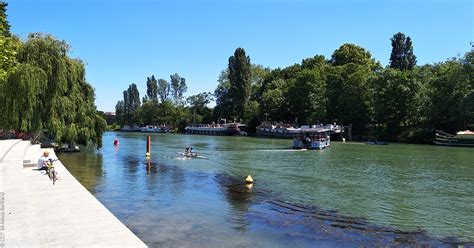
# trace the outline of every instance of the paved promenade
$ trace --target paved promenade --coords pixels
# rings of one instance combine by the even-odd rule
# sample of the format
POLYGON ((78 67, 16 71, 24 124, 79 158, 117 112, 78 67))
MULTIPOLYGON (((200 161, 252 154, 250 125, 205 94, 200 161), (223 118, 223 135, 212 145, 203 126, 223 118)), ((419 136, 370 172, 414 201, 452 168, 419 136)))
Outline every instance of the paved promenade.
MULTIPOLYGON (((41 153, 39 145, 30 145, 29 141, 11 140, 2 140, 0 144, 0 247, 147 247, 144 243, 139 239, 80 184, 66 169, 58 160, 55 165, 59 179, 54 186, 47 176, 36 170, 33 166, 37 161, 41 153)), ((50 150, 50 156, 56 158, 54 151, 50 150)))

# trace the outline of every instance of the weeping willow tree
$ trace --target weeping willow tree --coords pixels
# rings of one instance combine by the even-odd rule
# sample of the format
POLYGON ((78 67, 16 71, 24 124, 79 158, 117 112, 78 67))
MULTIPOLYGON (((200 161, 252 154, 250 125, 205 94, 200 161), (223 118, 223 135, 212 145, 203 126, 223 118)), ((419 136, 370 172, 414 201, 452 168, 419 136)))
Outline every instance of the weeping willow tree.
POLYGON ((11 35, 10 30, 10 26, 7 19, 6 9, 8 4, 0 0, 0 123, 2 123, 5 116, 5 111, 3 110, 5 95, 4 87, 6 86, 6 82, 8 75, 14 71, 17 65, 16 56, 17 53, 21 44, 20 40, 16 37, 11 35))
POLYGON ((81 60, 68 57, 69 46, 66 42, 58 40, 50 35, 35 33, 29 35, 28 40, 22 44, 16 57, 18 65, 14 71, 8 75, 7 79, 3 86, 3 91, 6 95, 3 99, 4 113, 3 128, 32 132, 47 130, 50 137, 61 143, 76 144, 86 144, 91 141, 101 148, 101 137, 106 125, 105 119, 97 110, 94 102, 95 98, 92 86, 85 81, 85 66, 81 60))

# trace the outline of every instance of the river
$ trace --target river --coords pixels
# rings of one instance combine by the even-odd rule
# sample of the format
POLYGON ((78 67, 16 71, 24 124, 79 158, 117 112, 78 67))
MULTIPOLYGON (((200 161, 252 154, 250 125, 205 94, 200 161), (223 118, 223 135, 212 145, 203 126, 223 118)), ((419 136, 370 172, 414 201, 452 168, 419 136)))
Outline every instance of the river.
POLYGON ((151 247, 241 247, 250 245, 260 247, 290 247, 388 245, 448 245, 461 242, 474 242, 474 150, 470 148, 443 147, 424 145, 394 144, 382 146, 351 142, 333 142, 330 149, 318 151, 296 151, 288 149, 292 140, 266 139, 247 137, 226 137, 171 134, 151 134, 151 160, 145 159, 146 133, 106 132, 103 137, 104 148, 97 150, 89 150, 74 154, 60 154, 59 158, 71 173, 102 203, 140 238, 151 247), (184 158, 175 153, 183 151, 185 146, 191 146, 208 159, 184 158), (251 187, 242 182, 248 174, 256 180, 251 187), (117 148, 112 143, 116 136, 121 142, 117 148))

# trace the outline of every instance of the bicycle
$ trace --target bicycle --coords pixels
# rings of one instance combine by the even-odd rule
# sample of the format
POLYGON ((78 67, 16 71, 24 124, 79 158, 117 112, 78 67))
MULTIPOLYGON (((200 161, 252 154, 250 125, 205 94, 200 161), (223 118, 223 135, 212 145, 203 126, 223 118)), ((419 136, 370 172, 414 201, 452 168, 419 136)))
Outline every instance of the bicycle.
POLYGON ((53 164, 54 161, 58 161, 57 160, 49 159, 47 163, 47 168, 46 172, 50 180, 53 181, 53 184, 54 186, 57 179, 57 173, 53 164))

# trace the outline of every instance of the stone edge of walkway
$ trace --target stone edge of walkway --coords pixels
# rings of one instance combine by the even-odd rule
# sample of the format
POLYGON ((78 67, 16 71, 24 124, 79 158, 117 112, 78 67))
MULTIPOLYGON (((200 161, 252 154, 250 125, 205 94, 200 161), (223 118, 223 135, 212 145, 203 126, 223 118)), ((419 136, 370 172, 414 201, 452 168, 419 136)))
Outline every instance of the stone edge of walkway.
MULTIPOLYGON (((23 168, 23 157, 32 158, 40 154, 24 154, 30 151, 37 153, 39 149, 28 149, 30 145, 19 142, 9 148, 3 157, 8 157, 9 161, 1 161, 0 168, 2 181, 0 187, 3 192, 4 202, 3 234, 3 244, 7 247, 65 246, 128 247, 147 247, 144 243, 134 234, 84 187, 64 166, 59 160, 54 164, 61 178, 53 185, 46 176, 40 174, 32 168, 23 168), (45 239, 41 237, 44 232, 50 233, 51 237, 45 239), (11 152, 19 154, 7 154, 11 152), (51 220, 45 222, 45 218, 51 220), (49 210, 54 208, 54 212, 49 210)), ((48 149, 52 158, 58 158, 52 149, 48 149)))

